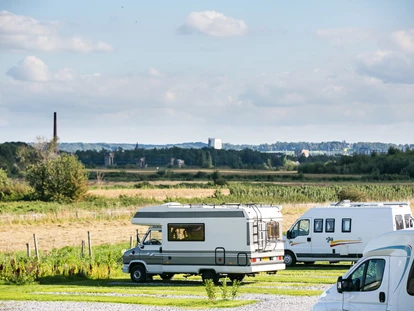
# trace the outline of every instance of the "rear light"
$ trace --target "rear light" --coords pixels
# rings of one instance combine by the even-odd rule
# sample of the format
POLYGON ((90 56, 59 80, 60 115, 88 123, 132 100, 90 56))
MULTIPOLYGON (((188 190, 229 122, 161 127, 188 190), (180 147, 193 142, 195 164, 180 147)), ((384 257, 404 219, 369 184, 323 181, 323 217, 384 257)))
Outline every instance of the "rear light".
POLYGON ((252 258, 249 260, 253 263, 257 261, 257 259, 256 258, 252 258))

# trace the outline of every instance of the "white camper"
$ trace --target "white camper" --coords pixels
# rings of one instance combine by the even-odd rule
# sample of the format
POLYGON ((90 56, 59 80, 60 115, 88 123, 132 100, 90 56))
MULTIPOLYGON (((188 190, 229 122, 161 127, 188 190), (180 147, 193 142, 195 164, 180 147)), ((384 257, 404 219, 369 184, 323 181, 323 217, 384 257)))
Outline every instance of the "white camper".
POLYGON ((174 274, 201 275, 203 280, 211 279, 217 284, 221 276, 228 276, 230 280, 242 280, 245 275, 253 275, 260 272, 274 273, 285 268, 283 257, 284 253, 282 235, 282 216, 280 206, 268 206, 248 204, 198 205, 184 205, 177 203, 169 203, 161 205, 139 208, 132 220, 133 224, 149 226, 148 231, 136 247, 125 252, 123 256, 123 272, 129 273, 133 282, 143 282, 153 275, 160 275, 163 280, 171 279, 174 274))
POLYGON ((356 261, 360 258, 366 245, 374 238, 383 233, 413 227, 412 213, 408 203, 402 202, 352 203, 347 201, 328 206, 314 207, 305 212, 291 227, 286 233, 285 242, 285 252, 284 261, 287 266, 293 266, 297 262, 312 263, 319 261, 337 262, 342 261, 356 261))
POLYGON ((414 242, 414 229, 403 229, 405 230, 394 231, 383 234, 370 242, 364 250, 364 257, 357 262, 344 276, 338 278, 337 284, 333 286, 322 294, 317 303, 313 306, 312 311, 343 311, 376 310, 399 311, 410 311, 414 310, 414 254, 413 250, 414 242))

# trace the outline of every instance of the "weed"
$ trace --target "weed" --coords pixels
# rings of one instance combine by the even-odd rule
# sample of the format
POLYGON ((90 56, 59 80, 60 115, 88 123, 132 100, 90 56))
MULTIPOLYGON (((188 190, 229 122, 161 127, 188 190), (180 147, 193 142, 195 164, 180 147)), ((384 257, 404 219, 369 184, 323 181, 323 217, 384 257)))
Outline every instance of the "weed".
POLYGON ((204 281, 204 283, 205 289, 209 300, 211 301, 215 301, 216 300, 216 296, 215 287, 213 280, 209 279, 208 279, 204 281))

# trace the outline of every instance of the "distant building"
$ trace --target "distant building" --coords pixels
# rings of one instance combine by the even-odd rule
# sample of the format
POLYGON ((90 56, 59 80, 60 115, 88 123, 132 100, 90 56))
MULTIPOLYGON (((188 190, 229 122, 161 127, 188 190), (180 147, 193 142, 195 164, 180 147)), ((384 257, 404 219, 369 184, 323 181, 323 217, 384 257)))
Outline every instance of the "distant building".
POLYGON ((104 155, 104 161, 105 167, 112 166, 114 165, 114 152, 109 152, 104 155))
POLYGON ((306 158, 309 157, 309 150, 305 149, 298 149, 300 150, 295 150, 295 156, 298 157, 302 156, 303 154, 306 158))
POLYGON ((180 168, 183 166, 184 166, 185 161, 181 159, 170 158, 170 165, 173 166, 180 168))
POLYGON ((222 149, 222 143, 221 139, 215 138, 208 138, 208 147, 216 149, 222 149))
POLYGON ((147 167, 145 160, 145 157, 140 157, 142 158, 137 158, 135 159, 136 165, 139 168, 143 168, 147 167))

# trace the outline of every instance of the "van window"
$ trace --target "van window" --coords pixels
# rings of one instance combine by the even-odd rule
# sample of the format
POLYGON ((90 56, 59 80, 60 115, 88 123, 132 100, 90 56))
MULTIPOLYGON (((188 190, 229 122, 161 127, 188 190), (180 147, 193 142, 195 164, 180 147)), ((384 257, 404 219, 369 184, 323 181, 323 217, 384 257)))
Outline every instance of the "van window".
POLYGON ((326 219, 326 225, 325 232, 335 232, 335 219, 326 219))
POLYGON ((351 232, 351 218, 343 218, 342 221, 342 232, 351 232))
POLYGON ((405 228, 409 228, 413 226, 413 222, 411 220, 412 216, 411 218, 411 214, 405 214, 404 216, 405 224, 405 228))
POLYGON ((168 241, 205 241, 205 226, 203 223, 187 224, 189 223, 184 224, 180 223, 172 223, 168 225, 168 241))
POLYGON ((323 231, 323 219, 315 219, 314 222, 314 232, 317 233, 322 233, 323 231))
POLYGON ((372 259, 364 262, 349 276, 352 284, 352 288, 351 291, 373 291, 377 289, 381 286, 384 271, 385 267, 385 259, 372 259))
POLYGON ((402 215, 396 215, 395 218, 396 230, 399 230, 404 229, 404 225, 402 215))
POLYGON ((298 221, 293 228, 292 232, 291 233, 291 238, 295 238, 298 236, 307 236, 309 233, 309 225, 310 221, 307 219, 303 219, 299 221, 298 221))
POLYGON ((407 282, 407 293, 412 296, 414 296, 414 261, 411 267, 407 282))

